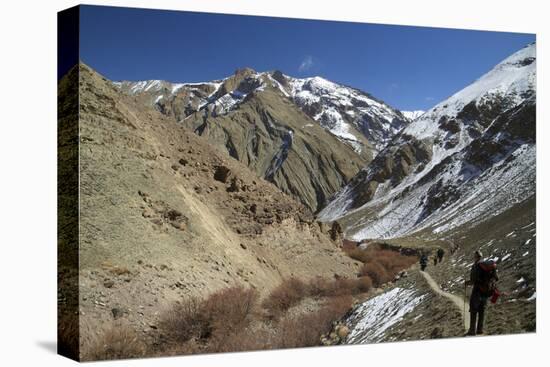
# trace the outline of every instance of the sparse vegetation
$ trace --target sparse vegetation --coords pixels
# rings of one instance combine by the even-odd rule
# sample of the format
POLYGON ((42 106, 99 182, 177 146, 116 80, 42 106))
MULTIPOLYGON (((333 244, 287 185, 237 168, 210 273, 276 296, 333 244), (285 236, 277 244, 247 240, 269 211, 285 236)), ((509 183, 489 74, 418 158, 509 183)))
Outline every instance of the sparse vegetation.
POLYGON ((273 317, 277 317, 282 313, 286 311, 291 307, 295 305, 303 299, 307 294, 307 287, 305 283, 298 279, 294 278, 289 278, 276 287, 264 301, 262 304, 263 308, 273 317))
POLYGON ((330 280, 319 277, 304 281, 293 277, 285 280, 270 293, 263 301, 259 302, 258 294, 255 290, 238 287, 227 288, 214 293, 204 300, 189 298, 177 304, 165 315, 160 325, 161 332, 167 339, 162 344, 162 354, 182 354, 300 347, 320 345, 321 336, 331 331, 333 323, 350 310, 353 300, 352 295, 370 290, 373 282, 367 277, 352 279, 343 278, 330 280), (299 310, 299 304, 307 298, 311 298, 316 308, 315 312, 299 310))
POLYGON ((316 312, 296 315, 288 315, 279 322, 278 329, 278 348, 309 347, 319 345, 321 335, 331 331, 333 321, 340 319, 351 308, 352 300, 351 295, 330 298, 327 303, 316 312))
MULTIPOLYGON (((163 316, 159 325, 161 339, 147 350, 128 328, 110 329, 101 335, 86 354, 86 359, 111 359, 137 357, 145 355, 171 355, 300 347, 321 345, 321 337, 331 332, 335 321, 339 320, 350 310, 354 295, 368 292, 373 286, 377 287, 393 279, 395 275, 416 261, 416 257, 403 255, 396 251, 381 249, 377 246, 369 246, 365 251, 349 245, 343 249, 349 256, 364 263, 357 278, 336 277, 331 279, 316 276, 306 281, 293 277, 284 280, 260 302, 258 291, 240 286, 227 288, 215 292, 205 299, 189 298, 177 303, 163 316), (310 299, 315 311, 300 309, 301 302, 310 299)), ((119 269, 114 266, 108 266, 108 270, 119 269)))
POLYGON ((306 282, 293 278, 286 279, 269 294, 262 304, 267 313, 270 318, 278 318, 289 309, 294 306, 307 297, 319 298, 328 297, 338 297, 349 296, 367 292, 372 288, 373 282, 368 276, 363 276, 356 279, 342 278, 331 280, 320 277, 316 277, 306 282))
POLYGON ((114 325, 101 333, 91 342, 89 348, 85 351, 82 360, 108 360, 115 359, 138 358, 147 355, 147 347, 130 326, 121 324, 119 325, 114 325))
POLYGON ((353 259, 363 262, 364 264, 358 274, 363 277, 368 277, 372 280, 372 285, 378 287, 385 283, 394 279, 399 272, 409 267, 417 261, 417 257, 404 255, 397 251, 382 249, 377 245, 370 245, 364 250, 359 248, 352 244, 348 244, 344 247, 344 251, 353 259))
POLYGON ((165 316, 161 323, 161 327, 165 330, 169 337, 175 341, 181 343, 192 339, 201 340, 220 338, 247 326, 252 318, 252 312, 257 302, 258 296, 256 290, 239 287, 231 287, 216 292, 206 299, 189 298, 175 305, 165 316))

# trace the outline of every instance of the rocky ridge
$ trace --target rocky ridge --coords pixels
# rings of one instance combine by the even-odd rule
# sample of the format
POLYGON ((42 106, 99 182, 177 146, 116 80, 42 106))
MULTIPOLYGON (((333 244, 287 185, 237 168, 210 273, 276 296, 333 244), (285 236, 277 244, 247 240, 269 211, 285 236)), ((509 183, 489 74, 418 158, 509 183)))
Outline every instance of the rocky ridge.
POLYGON ((133 96, 142 103, 153 106, 162 113, 173 118, 199 135, 206 136, 212 143, 225 149, 230 155, 244 163, 260 176, 272 182, 283 191, 293 196, 314 211, 320 210, 326 203, 326 199, 345 184, 388 143, 390 139, 408 123, 409 119, 393 108, 362 91, 334 83, 319 77, 300 79, 290 77, 278 71, 260 73, 248 68, 236 70, 235 74, 224 79, 210 82, 174 84, 158 80, 139 82, 119 82, 113 83, 123 92, 133 96))

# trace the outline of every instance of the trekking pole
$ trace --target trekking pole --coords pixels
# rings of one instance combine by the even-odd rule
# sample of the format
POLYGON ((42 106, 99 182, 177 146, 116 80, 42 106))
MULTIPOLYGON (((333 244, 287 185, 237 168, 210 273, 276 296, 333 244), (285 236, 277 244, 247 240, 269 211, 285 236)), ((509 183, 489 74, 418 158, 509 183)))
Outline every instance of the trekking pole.
POLYGON ((467 320, 466 311, 466 303, 467 289, 467 285, 465 280, 464 287, 465 289, 463 299, 463 315, 464 319, 463 322, 466 327, 466 318, 467 320))

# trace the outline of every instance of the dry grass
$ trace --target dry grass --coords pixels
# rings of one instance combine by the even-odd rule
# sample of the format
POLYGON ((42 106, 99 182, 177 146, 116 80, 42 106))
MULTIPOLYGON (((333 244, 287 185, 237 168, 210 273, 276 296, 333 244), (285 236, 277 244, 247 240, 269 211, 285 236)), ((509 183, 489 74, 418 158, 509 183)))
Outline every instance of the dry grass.
POLYGON ((95 340, 91 342, 88 349, 84 353, 82 360, 106 360, 119 359, 136 358, 145 357, 147 350, 146 345, 140 340, 134 330, 126 325, 113 325, 111 328, 107 329, 101 334, 97 336, 95 340))

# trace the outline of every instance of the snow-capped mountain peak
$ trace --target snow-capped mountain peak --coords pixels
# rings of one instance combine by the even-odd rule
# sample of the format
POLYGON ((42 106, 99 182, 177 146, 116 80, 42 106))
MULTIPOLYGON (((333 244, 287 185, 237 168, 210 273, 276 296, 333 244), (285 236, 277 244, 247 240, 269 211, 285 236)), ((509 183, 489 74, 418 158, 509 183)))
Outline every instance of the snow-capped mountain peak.
POLYGON ((515 204, 529 199, 534 193, 535 157, 536 47, 530 44, 504 60, 476 81, 421 115, 409 125, 366 167, 345 187, 333 199, 319 214, 320 220, 329 221, 339 219, 344 223, 350 237, 358 240, 366 238, 396 237, 428 229, 439 234, 466 223, 483 220, 503 212, 515 204))
POLYGON ((467 105, 472 102, 479 105, 497 98, 505 97, 502 103, 516 105, 530 95, 536 89, 536 46, 533 42, 504 60, 473 83, 453 95, 446 100, 438 104, 424 114, 412 124, 407 127, 404 132, 421 138, 433 135, 438 125, 431 122, 445 116, 451 118, 455 117, 467 105))
POLYGON ((364 150, 366 145, 370 145, 375 155, 380 150, 408 123, 401 113, 383 102, 360 90, 333 82, 318 76, 306 78, 294 78, 285 76, 288 85, 287 90, 296 104, 311 117, 342 140, 352 145, 357 152, 364 150))
MULTIPOLYGON (((150 103, 161 106, 175 99, 184 99, 183 104, 190 105, 189 112, 206 109, 212 114, 226 114, 238 107, 250 93, 260 93, 271 90, 294 102, 301 110, 343 142, 353 147, 357 153, 372 157, 384 147, 410 120, 398 111, 383 102, 360 90, 336 83, 319 76, 304 78, 294 78, 279 71, 257 72, 249 68, 242 68, 227 78, 210 82, 194 83, 173 83, 157 80, 134 82, 119 82, 113 83, 119 88, 133 95, 143 94, 150 95, 150 103)), ((183 120, 186 115, 178 117, 183 120)))

